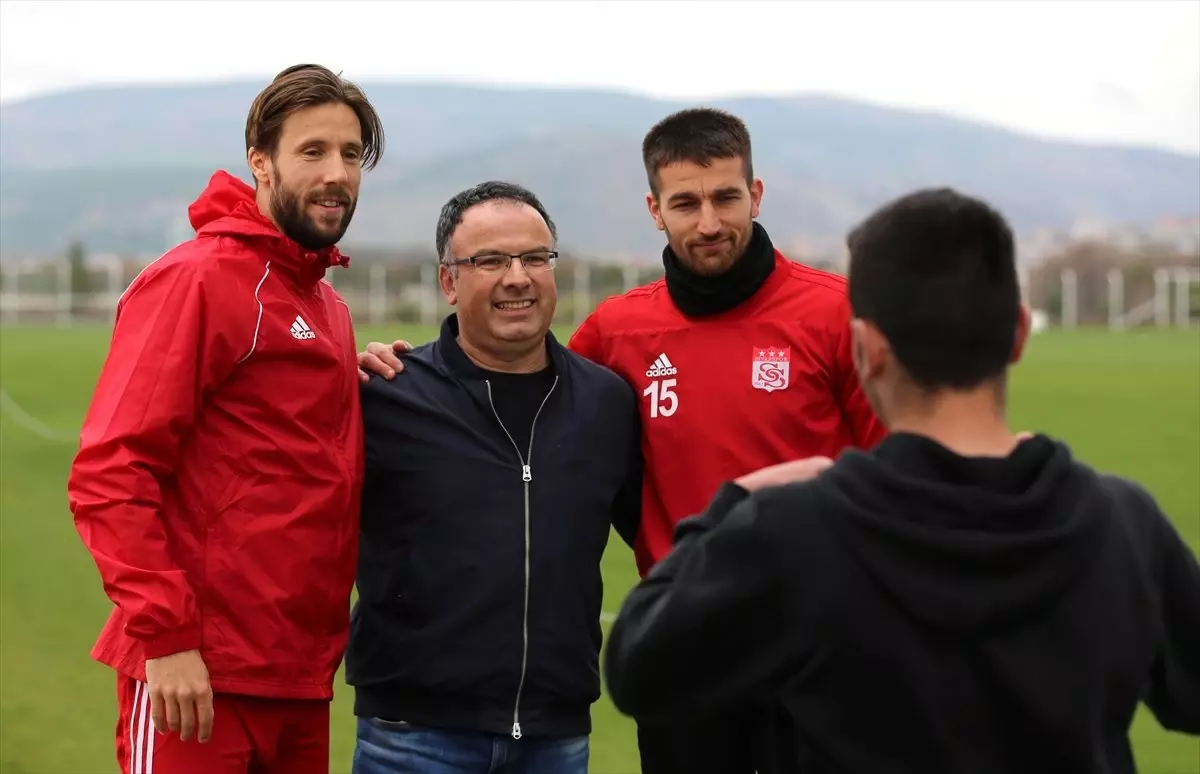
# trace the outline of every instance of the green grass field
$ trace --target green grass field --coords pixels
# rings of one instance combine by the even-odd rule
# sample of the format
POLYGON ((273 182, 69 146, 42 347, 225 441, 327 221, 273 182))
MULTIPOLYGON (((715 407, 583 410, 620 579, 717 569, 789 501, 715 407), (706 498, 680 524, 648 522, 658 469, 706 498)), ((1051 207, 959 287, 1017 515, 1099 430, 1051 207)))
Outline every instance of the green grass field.
MULTIPOLYGON (((113 756, 114 678, 108 670, 88 660, 88 652, 109 608, 93 565, 79 541, 66 506, 65 479, 78 428, 106 348, 108 329, 46 329, 0 329, 0 504, 0 773, 5 774, 98 774, 118 771, 113 756)), ((1045 333, 1034 338, 1024 361, 1015 372, 1011 401, 1014 426, 1045 431, 1067 439, 1079 456, 1102 469, 1134 477, 1150 487, 1196 552, 1200 547, 1200 332, 1101 332, 1045 333)), ((1146 774, 1195 774, 1200 771, 1200 742, 1161 731, 1153 719, 1143 713, 1133 731, 1140 770, 1146 774)), ((598 774, 633 774, 638 771, 634 726, 603 700, 594 708, 592 771, 598 774)), ((353 741, 350 690, 340 684, 334 707, 332 772, 349 773, 353 741)), ((630 552, 616 539, 605 560, 606 610, 614 611, 636 577, 630 552)), ((362 329, 361 341, 404 337, 416 343, 431 337, 431 331, 410 327, 390 330, 362 329)))

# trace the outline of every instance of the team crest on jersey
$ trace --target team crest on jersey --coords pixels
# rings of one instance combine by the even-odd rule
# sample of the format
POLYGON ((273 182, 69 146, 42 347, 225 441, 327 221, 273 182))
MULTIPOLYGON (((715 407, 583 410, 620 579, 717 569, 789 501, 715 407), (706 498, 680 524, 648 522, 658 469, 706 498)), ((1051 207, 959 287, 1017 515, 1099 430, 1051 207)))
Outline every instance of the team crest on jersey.
POLYGON ((754 347, 752 355, 752 384, 754 388, 770 392, 787 388, 789 384, 790 370, 790 347, 754 347))

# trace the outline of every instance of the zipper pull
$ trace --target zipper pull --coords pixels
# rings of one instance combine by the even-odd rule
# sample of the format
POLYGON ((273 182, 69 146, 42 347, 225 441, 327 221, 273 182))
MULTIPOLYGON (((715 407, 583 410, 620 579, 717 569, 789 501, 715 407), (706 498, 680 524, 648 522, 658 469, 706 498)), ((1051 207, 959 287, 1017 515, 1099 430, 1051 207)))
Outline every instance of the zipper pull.
MULTIPOLYGON (((522 465, 522 481, 528 482, 532 480, 531 469, 531 465, 522 465)), ((516 732, 519 733, 519 726, 516 726, 516 732)))
POLYGON ((519 722, 515 721, 513 725, 512 732, 512 737, 518 741, 522 736, 520 727, 519 722))

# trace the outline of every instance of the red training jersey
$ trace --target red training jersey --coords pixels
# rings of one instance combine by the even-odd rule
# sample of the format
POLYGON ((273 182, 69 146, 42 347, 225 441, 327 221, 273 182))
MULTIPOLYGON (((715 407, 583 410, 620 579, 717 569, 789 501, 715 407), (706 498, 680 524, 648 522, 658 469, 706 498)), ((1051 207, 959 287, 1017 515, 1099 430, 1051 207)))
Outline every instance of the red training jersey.
POLYGON ((354 335, 349 310, 323 277, 331 263, 346 263, 334 247, 320 253, 306 251, 280 233, 256 208, 253 188, 219 172, 188 212, 198 234, 146 267, 120 298, 109 350, 81 432, 81 445, 69 474, 68 496, 76 527, 97 566, 107 594, 115 606, 91 654, 123 675, 145 680, 144 660, 198 648, 206 664, 214 691, 279 698, 328 698, 348 638, 350 595, 355 575, 363 450, 354 335))
POLYGON ((835 457, 847 447, 870 448, 887 434, 860 390, 851 355, 850 311, 845 278, 795 263, 775 251, 775 269, 753 297, 726 313, 694 318, 686 316, 673 304, 663 279, 604 300, 575 332, 568 344, 574 351, 619 373, 641 396, 645 466, 642 523, 635 549, 639 571, 643 576, 671 550, 676 522, 701 512, 722 483, 768 465, 815 455, 835 457))

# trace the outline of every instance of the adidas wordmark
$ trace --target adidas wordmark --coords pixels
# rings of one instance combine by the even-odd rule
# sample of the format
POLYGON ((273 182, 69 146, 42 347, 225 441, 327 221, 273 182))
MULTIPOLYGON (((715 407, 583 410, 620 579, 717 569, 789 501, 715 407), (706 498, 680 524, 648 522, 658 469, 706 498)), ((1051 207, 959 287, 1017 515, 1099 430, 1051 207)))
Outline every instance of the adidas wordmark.
POLYGON ((660 354, 646 372, 646 376, 651 378, 655 377, 675 375, 679 373, 665 354, 660 354))
POLYGON ((293 337, 299 340, 311 339, 315 339, 316 335, 309 327, 301 317, 297 316, 291 327, 291 333, 293 337))

